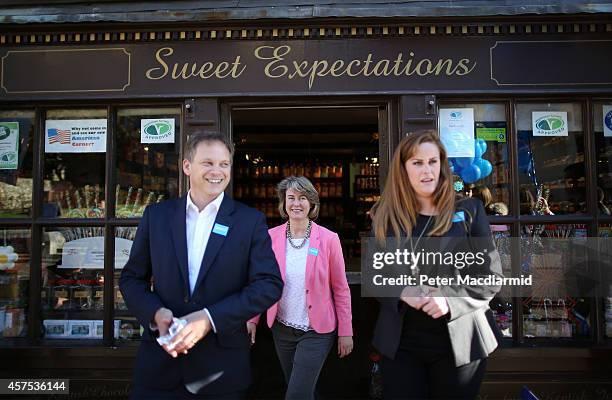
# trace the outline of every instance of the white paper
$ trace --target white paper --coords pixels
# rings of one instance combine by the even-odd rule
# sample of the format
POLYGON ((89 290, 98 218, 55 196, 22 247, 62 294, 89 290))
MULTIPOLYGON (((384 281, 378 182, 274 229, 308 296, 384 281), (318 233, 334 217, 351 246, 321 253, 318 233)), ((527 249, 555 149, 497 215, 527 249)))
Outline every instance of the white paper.
POLYGON ((46 120, 45 127, 45 153, 101 153, 106 152, 107 124, 107 119, 88 119, 86 120, 46 120))
POLYGON ((141 143, 175 143, 175 122, 174 118, 168 118, 166 119, 141 119, 141 143))
POLYGON ((612 137, 612 105, 603 105, 603 128, 604 136, 607 137, 612 137))
POLYGON ((568 126, 567 111, 532 111, 532 126, 533 136, 547 137, 556 136, 568 136, 568 126))
POLYGON ((475 157, 474 122, 474 112, 473 108, 457 108, 455 109, 440 109, 439 119, 440 135, 441 140, 445 147, 448 157, 475 157))
POLYGON ((19 139, 19 122, 0 122, 0 169, 5 169, 14 170, 18 169, 19 139))

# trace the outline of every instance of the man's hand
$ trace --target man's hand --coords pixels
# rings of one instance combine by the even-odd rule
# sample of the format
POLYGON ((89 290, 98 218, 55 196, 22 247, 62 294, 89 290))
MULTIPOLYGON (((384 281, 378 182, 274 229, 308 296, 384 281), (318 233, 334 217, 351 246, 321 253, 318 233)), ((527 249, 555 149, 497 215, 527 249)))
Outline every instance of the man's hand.
POLYGON ((419 310, 425 305, 426 301, 426 296, 429 292, 427 286, 406 286, 402 291, 400 298, 403 301, 411 307, 417 310, 419 310))
POLYGON ((155 325, 159 331, 160 336, 163 336, 167 334, 169 330, 169 328, 172 324, 173 320, 173 314, 171 310, 161 307, 163 308, 158 309, 154 316, 154 321, 153 321, 155 325))
POLYGON ((251 343, 251 345, 254 345, 255 343, 256 332, 257 326, 255 323, 251 322, 247 322, 247 331, 250 337, 251 343))
POLYGON ((352 352, 353 348, 353 341, 352 336, 340 336, 338 339, 338 354, 340 358, 342 358, 348 355, 352 352))
POLYGON ((212 328, 211 323, 206 312, 203 309, 181 317, 187 321, 187 323, 173 339, 169 346, 164 346, 164 348, 172 357, 176 358, 180 354, 187 354, 189 349, 193 348, 196 344, 210 332, 212 328))

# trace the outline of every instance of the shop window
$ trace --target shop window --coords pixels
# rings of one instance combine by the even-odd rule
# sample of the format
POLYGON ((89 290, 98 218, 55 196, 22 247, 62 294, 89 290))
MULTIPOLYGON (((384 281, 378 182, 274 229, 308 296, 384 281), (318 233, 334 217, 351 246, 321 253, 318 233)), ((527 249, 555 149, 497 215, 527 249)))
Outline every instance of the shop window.
MULTIPOLYGON (((495 317, 496 322, 503 336, 512 338, 512 329, 513 313, 512 292, 510 287, 504 287, 500 293, 490 302, 490 307, 495 317)), ((513 276, 512 272, 511 253, 511 235, 510 226, 498 224, 496 225, 491 225, 492 234, 501 259, 503 276, 508 277, 513 276)))
POLYGON ((27 329, 28 298, 30 277, 29 273, 30 267, 30 229, 23 229, 0 229, 0 346, 5 345, 8 338, 23 337, 27 335, 27 329))
POLYGON ((42 322, 44 329, 44 338, 51 339, 102 339, 104 299, 104 227, 62 227, 60 228, 44 228, 43 234, 41 308, 42 312, 42 322))
POLYGON ((126 108, 117 110, 117 147, 118 151, 117 164, 116 212, 118 218, 140 217, 147 205, 161 201, 165 199, 178 197, 180 126, 181 108, 126 108))
POLYGON ((105 191, 105 158, 108 127, 106 109, 64 109, 47 111, 44 126, 44 150, 43 175, 45 180, 42 213, 42 217, 77 218, 103 218, 105 213, 104 195, 105 191))
POLYGON ((526 338, 562 338, 589 339, 592 333, 590 319, 592 306, 590 298, 585 296, 588 292, 588 275, 581 272, 588 266, 586 247, 581 245, 587 241, 587 228, 585 224, 554 224, 549 225, 525 225, 521 227, 521 273, 534 276, 530 296, 521 298, 523 314, 523 329, 522 336, 526 338))
POLYGON ((113 335, 116 340, 137 340, 141 338, 143 330, 138 321, 128 309, 119 288, 119 279, 123 268, 128 260, 132 244, 136 234, 137 227, 115 227, 115 234, 116 245, 115 254, 116 258, 115 261, 114 280, 113 284, 114 288, 114 296, 113 294, 114 304, 113 335))
POLYGON ((516 105, 516 118, 518 149, 518 170, 520 186, 520 212, 524 215, 565 214, 586 213, 586 189, 584 147, 584 133, 582 123, 582 107, 580 103, 525 103, 516 105))
POLYGON ((439 126, 441 138, 446 146, 454 176, 455 189, 458 193, 482 199, 488 215, 508 215, 510 185, 509 181, 508 132, 506 106, 502 104, 490 103, 488 104, 445 104, 441 106, 439 126))
MULTIPOLYGON (((0 110, 0 218, 27 217, 31 215, 33 181, 32 176, 33 154, 32 149, 34 126, 34 111, 10 111, 0 110)), ((45 185, 49 184, 46 180, 45 185)))
POLYGON ((612 278, 609 272, 610 271, 609 266, 612 261, 612 241, 609 240, 612 238, 612 224, 608 223, 598 225, 598 255, 603 262, 600 263, 601 267, 600 271, 601 275, 604 279, 602 278, 604 299, 599 299, 599 304, 603 306, 602 314, 603 316, 603 336, 608 339, 612 339, 612 286, 610 286, 612 278))
POLYGON ((597 192, 597 209, 600 215, 612 215, 612 101, 606 101, 602 102, 593 102, 593 130, 595 138, 596 156, 597 192))

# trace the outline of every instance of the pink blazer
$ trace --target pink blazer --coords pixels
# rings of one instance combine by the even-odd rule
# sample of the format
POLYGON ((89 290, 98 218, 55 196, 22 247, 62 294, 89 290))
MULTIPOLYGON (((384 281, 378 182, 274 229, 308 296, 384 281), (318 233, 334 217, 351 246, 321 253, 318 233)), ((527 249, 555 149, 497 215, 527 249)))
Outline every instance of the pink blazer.
MULTIPOLYGON (((317 333, 330 333, 338 326, 338 336, 353 336, 352 327, 351 299, 350 292, 346 277, 344 260, 340 241, 337 234, 313 222, 312 226, 306 265, 305 283, 306 299, 310 324, 317 333)), ((272 245, 280 270, 283 280, 285 280, 286 260, 286 223, 268 231, 272 241, 272 245)), ((270 328, 274 324, 278 309, 278 302, 267 310, 267 323, 270 328)), ((248 322, 258 322, 260 316, 256 316, 248 322)))

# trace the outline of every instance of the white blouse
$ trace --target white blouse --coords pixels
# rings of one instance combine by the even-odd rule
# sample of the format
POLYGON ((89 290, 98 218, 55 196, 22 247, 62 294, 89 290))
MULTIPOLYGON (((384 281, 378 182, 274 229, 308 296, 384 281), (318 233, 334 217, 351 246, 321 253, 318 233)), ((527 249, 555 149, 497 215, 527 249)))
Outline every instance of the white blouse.
MULTIPOLYGON (((277 320, 287 326, 304 331, 311 330, 307 311, 305 282, 306 274, 306 264, 309 245, 309 238, 303 247, 296 249, 291 246, 287 237, 286 250, 286 265, 284 286, 278 309, 277 320)), ((302 244, 303 237, 299 239, 294 239, 293 243, 296 245, 302 244)))

